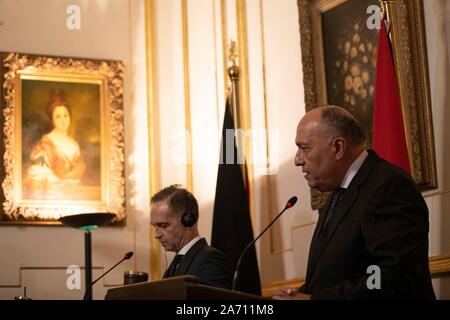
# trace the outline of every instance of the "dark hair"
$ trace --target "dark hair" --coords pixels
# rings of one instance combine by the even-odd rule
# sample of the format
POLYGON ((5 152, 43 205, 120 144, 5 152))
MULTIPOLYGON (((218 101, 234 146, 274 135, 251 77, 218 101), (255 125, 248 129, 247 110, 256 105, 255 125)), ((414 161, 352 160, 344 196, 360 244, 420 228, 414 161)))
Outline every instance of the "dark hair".
POLYGON ((51 123, 53 120, 53 113, 54 109, 58 106, 64 106, 67 110, 70 116, 71 114, 71 108, 67 100, 66 99, 64 90, 60 90, 58 94, 55 90, 51 90, 49 100, 47 106, 47 114, 51 123))
POLYGON ((189 212, 193 214, 197 220, 199 215, 198 208, 198 203, 192 193, 183 188, 179 185, 175 184, 164 188, 152 196, 151 201, 152 204, 157 202, 166 201, 169 206, 173 210, 175 214, 180 216, 186 212, 189 212))
POLYGON ((349 115, 345 112, 341 112, 338 107, 329 107, 323 109, 321 115, 323 121, 326 125, 335 130, 337 134, 342 136, 348 140, 351 144, 356 145, 360 145, 365 143, 366 139, 364 134, 356 119, 349 115))

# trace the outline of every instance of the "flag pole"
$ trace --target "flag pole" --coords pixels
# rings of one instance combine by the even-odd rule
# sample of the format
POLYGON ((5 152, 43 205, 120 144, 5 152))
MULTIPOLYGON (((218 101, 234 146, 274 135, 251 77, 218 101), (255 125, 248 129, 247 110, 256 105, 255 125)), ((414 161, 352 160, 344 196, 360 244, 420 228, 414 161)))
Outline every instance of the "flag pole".
POLYGON ((231 98, 230 102, 231 106, 231 110, 234 121, 234 126, 236 129, 240 128, 239 105, 239 86, 238 84, 239 80, 240 70, 237 64, 237 57, 238 59, 236 42, 232 40, 231 41, 228 48, 228 60, 231 65, 227 70, 229 78, 231 82, 231 98))
POLYGON ((234 135, 235 137, 236 147, 238 155, 238 160, 242 160, 242 164, 241 162, 240 165, 245 187, 247 187, 247 170, 245 162, 244 147, 244 135, 240 134, 237 134, 242 127, 241 124, 239 96, 239 83, 240 69, 237 64, 237 58, 238 58, 236 42, 232 40, 229 46, 228 59, 231 65, 228 69, 228 75, 231 82, 230 103, 231 108, 231 112, 233 117, 235 131, 234 135))
POLYGON ((395 1, 391 0, 379 0, 379 2, 381 10, 381 14, 382 20, 386 20, 387 22, 387 33, 389 37, 391 44, 392 42, 392 35, 390 26, 393 20, 392 4, 393 5, 395 5, 395 1))
POLYGON ((381 13, 382 19, 387 18, 387 20, 389 20, 388 15, 388 10, 389 10, 387 5, 387 1, 385 0, 379 0, 379 4, 381 9, 381 13))

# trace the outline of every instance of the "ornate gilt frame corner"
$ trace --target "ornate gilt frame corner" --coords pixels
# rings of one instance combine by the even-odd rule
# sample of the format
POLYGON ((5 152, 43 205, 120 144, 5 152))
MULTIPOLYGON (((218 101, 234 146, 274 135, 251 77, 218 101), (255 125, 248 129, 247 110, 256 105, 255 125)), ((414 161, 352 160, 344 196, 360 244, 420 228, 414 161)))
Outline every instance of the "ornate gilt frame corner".
POLYGON ((58 218, 65 215, 94 212, 110 212, 116 214, 113 224, 123 225, 126 219, 125 204, 124 147, 124 124, 123 91, 124 65, 121 61, 97 60, 32 55, 12 52, 14 53, 0 53, 1 81, 2 137, 3 141, 2 152, 3 157, 2 170, 2 208, 0 212, 0 224, 35 225, 59 225, 58 218), (30 201, 22 198, 21 184, 22 180, 20 170, 22 170, 21 139, 22 134, 20 97, 21 91, 21 77, 51 80, 64 81, 78 83, 95 83, 99 85, 100 99, 100 118, 101 156, 100 200, 72 200, 54 201, 50 199, 30 201))
MULTIPOLYGON (((410 159, 412 166, 412 176, 418 186, 422 190, 437 188, 437 179, 432 120, 427 57, 422 0, 397 0, 387 2, 388 9, 391 26, 391 37, 398 78, 410 159)), ((323 39, 321 27, 321 13, 347 1, 348 0, 298 0, 300 34, 306 112, 315 107, 327 103, 325 74, 322 42, 323 44, 323 39)), ((322 207, 328 195, 315 190, 311 190, 311 203, 313 210, 322 207)))

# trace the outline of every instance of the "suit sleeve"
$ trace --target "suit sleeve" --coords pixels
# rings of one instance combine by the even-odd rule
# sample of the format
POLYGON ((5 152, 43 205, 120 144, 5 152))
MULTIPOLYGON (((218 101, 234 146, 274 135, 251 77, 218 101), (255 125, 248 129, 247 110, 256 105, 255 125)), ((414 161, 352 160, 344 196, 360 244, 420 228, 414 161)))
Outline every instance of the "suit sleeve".
POLYGON ((365 249, 369 257, 370 264, 379 267, 380 273, 380 288, 369 289, 368 283, 376 284, 372 276, 375 272, 365 272, 359 277, 349 279, 330 288, 318 292, 311 297, 315 299, 360 299, 385 298, 407 296, 416 291, 414 287, 428 273, 428 212, 425 202, 413 182, 406 175, 398 174, 389 178, 380 178, 371 190, 361 222, 361 231, 364 242, 365 249))

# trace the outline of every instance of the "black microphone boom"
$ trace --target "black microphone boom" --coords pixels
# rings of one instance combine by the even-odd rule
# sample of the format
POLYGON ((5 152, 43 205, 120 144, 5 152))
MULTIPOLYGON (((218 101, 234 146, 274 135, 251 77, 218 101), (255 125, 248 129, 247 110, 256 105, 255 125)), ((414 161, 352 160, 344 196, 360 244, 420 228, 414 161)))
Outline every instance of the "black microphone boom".
POLYGON ((124 261, 130 259, 133 255, 134 254, 133 251, 129 251, 131 252, 127 252, 123 258, 112 267, 93 282, 92 282, 86 290, 84 295, 83 300, 87 300, 87 294, 89 290, 93 285, 107 274, 117 266, 124 261))
POLYGON ((234 273, 232 285, 232 290, 235 290, 236 288, 237 281, 240 264, 242 259, 247 251, 272 225, 286 210, 292 207, 296 204, 297 200, 297 196, 294 196, 289 199, 284 208, 270 224, 252 241, 251 241, 243 251, 240 256, 236 265, 236 267, 234 273))

